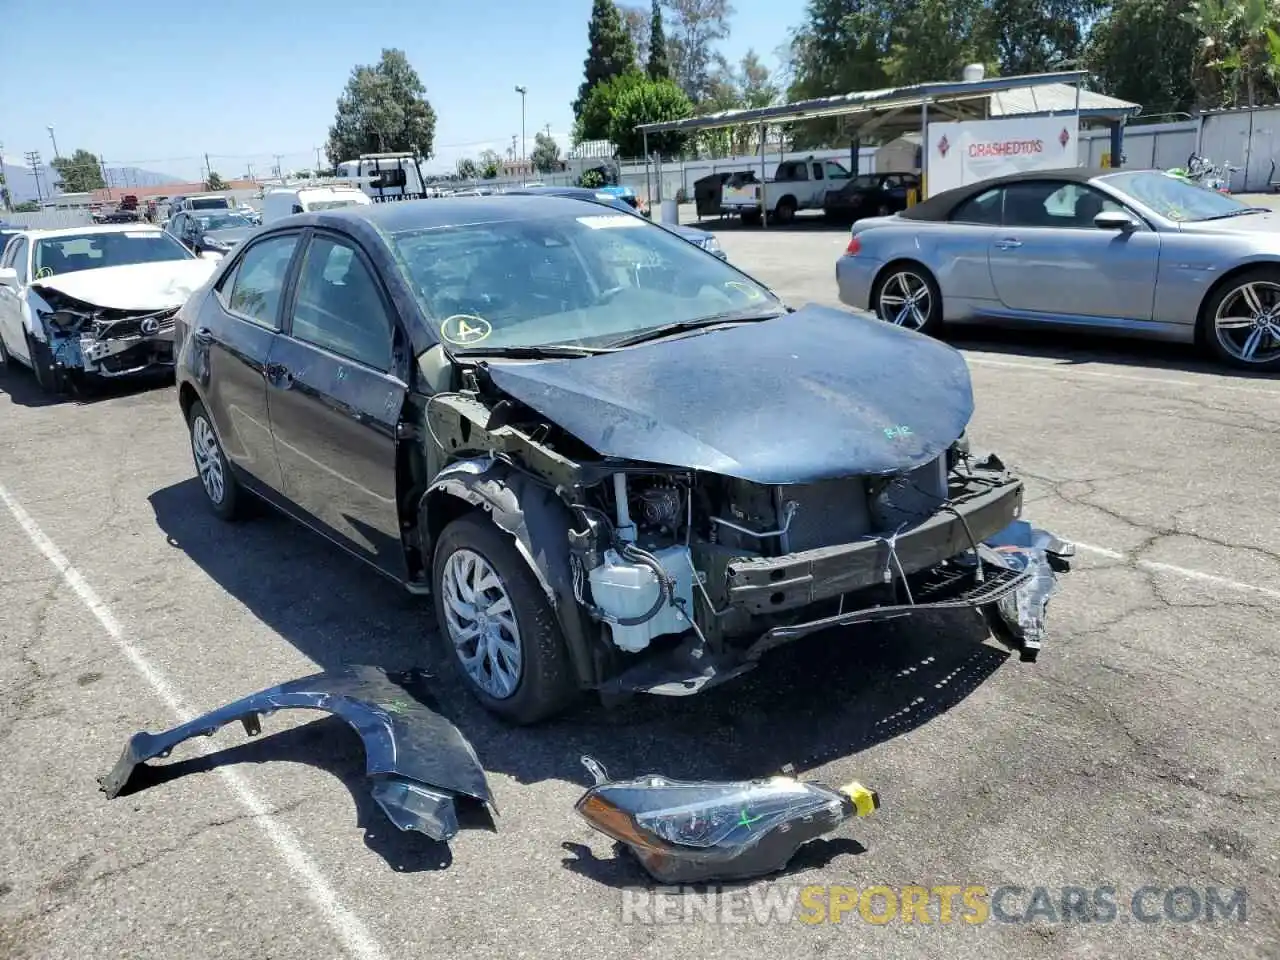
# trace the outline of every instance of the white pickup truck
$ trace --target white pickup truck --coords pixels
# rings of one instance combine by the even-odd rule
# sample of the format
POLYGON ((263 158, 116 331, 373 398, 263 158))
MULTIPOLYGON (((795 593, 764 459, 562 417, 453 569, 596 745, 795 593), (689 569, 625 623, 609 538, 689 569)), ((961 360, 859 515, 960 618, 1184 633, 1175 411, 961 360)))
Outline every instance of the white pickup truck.
POLYGON ((801 160, 784 161, 778 165, 773 178, 762 184, 754 178, 736 177, 725 185, 720 206, 725 213, 738 213, 745 224, 759 222, 761 218, 761 189, 764 195, 764 206, 769 212, 769 221, 780 223, 790 222, 799 209, 822 209, 824 196, 829 189, 839 189, 850 177, 849 171, 837 161, 809 158, 801 160))

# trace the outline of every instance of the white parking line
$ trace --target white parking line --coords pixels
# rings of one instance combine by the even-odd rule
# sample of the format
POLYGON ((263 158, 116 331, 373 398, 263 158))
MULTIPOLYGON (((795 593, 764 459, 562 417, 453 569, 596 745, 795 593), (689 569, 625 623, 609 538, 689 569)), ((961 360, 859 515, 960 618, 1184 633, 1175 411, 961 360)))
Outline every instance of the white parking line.
MULTIPOLYGON (((272 816, 269 806, 237 771, 227 767, 216 767, 216 772, 224 778, 236 799, 248 812, 296 877, 303 883, 309 896, 350 954, 363 960, 385 960, 387 954, 370 933, 361 919, 344 906, 317 866, 286 827, 272 816)), ((44 533, 31 516, 4 486, 0 484, 0 499, 34 545, 60 574, 69 587, 94 616, 121 652, 180 723, 193 719, 194 713, 183 706, 183 701, 170 682, 127 637, 124 630, 112 612, 56 545, 44 533)))
POLYGON ((1147 376, 1083 369, 1079 365, 1054 362, 1043 363, 997 359, 965 352, 967 363, 1018 370, 1025 372, 1056 375, 1089 377, 1122 381, 1162 384, 1168 386, 1231 391, 1266 396, 1280 400, 1280 389, 1236 383, 1223 383, 1215 378, 1187 379, 1168 377, 1147 376))
POLYGON ((1143 569, 1176 575, 1186 578, 1238 591, 1256 593, 1271 599, 1280 600, 1280 590, 1260 586, 1246 583, 1192 569, 1155 561, 1136 559, 1117 551, 1072 540, 1079 549, 1111 559, 1126 562, 1143 569))

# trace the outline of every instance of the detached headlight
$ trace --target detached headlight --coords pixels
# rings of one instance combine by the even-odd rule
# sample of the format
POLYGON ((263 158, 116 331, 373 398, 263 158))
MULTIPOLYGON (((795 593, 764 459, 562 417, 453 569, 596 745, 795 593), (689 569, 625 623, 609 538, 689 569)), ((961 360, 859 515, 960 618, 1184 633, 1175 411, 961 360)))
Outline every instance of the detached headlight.
POLYGON ((783 869, 803 844, 825 833, 852 816, 867 816, 880 807, 878 794, 854 782, 837 791, 816 783, 800 781, 788 776, 737 782, 683 782, 652 775, 625 781, 609 781, 603 767, 587 756, 582 760, 598 781, 579 801, 575 809, 597 830, 629 847, 652 878, 665 883, 691 883, 715 879, 732 880, 764 875, 783 869))
POLYGON ((700 242, 704 250, 713 253, 717 253, 721 252, 721 248, 717 238, 713 235, 709 235, 700 242))
POLYGON ((226 242, 215 238, 210 238, 206 237, 201 239, 201 245, 208 249, 221 252, 225 252, 231 248, 226 242))

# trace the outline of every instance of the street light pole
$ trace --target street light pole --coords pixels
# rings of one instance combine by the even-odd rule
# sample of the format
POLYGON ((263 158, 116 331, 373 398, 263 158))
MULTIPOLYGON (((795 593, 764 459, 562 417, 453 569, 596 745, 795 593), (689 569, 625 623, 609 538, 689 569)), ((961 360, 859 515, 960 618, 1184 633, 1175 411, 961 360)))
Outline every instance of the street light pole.
POLYGON ((521 156, 520 158, 523 163, 527 158, 527 144, 525 131, 526 101, 526 96, 528 91, 526 86, 517 85, 514 90, 521 95, 521 156))
POLYGON ((55 159, 60 158, 56 141, 54 134, 54 125, 48 125, 47 129, 51 139, 55 159))

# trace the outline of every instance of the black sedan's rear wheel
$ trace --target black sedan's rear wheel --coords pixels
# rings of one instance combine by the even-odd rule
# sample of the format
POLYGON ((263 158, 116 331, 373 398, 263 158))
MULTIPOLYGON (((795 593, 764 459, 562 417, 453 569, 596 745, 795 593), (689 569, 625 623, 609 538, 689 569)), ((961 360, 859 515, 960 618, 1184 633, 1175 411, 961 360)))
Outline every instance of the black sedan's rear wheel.
POLYGON ((457 518, 444 529, 435 546, 433 565, 433 596, 439 633, 451 665, 476 698, 490 711, 517 724, 531 724, 561 711, 572 701, 577 689, 560 625, 536 577, 507 534, 498 530, 483 513, 474 513, 457 518))
POLYGON ((208 413, 201 402, 195 400, 187 414, 192 452, 199 479, 210 507, 217 516, 225 520, 235 520, 244 515, 245 499, 242 488, 232 471, 222 451, 208 413))
POLYGON ((1202 338, 1214 355, 1222 361, 1237 368, 1264 371, 1280 370, 1280 270, 1272 267, 1259 267, 1243 272, 1225 283, 1207 300, 1200 319, 1202 338))
POLYGON ((930 335, 937 335, 941 328, 942 305, 940 292, 931 275, 917 264, 904 263, 891 266, 881 277, 877 283, 871 299, 872 308, 880 320, 930 335))

